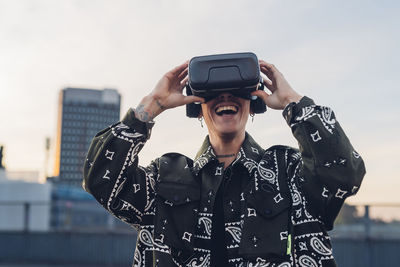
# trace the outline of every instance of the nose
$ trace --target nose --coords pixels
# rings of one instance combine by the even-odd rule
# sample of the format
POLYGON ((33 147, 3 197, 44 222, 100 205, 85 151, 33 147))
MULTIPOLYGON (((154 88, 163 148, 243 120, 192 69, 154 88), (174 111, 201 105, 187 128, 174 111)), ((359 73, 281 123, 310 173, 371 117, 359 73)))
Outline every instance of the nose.
POLYGON ((224 93, 220 93, 217 97, 218 100, 226 100, 230 99, 234 97, 233 94, 232 94, 229 92, 222 92, 224 93))

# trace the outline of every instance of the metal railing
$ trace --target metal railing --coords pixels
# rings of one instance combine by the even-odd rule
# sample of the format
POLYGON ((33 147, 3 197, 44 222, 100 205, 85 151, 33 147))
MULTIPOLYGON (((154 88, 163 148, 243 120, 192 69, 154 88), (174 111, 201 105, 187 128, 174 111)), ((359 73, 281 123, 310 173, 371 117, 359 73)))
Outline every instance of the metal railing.
MULTIPOLYGON (((0 262, 8 262, 13 263, 28 262, 42 264, 46 263, 67 264, 74 266, 127 266, 131 264, 135 246, 136 234, 133 229, 115 218, 94 201, 58 201, 50 202, 0 202, 0 262)), ((398 248, 400 244, 400 205, 396 204, 392 205, 345 205, 337 219, 334 230, 330 234, 332 238, 333 253, 339 266, 366 267, 371 267, 375 266, 386 267, 398 266, 400 259, 398 248)))
POLYGON ((339 238, 359 238, 368 239, 372 238, 393 239, 400 239, 400 204, 392 203, 386 203, 384 204, 347 205, 344 205, 336 221, 334 230, 330 233, 332 237, 339 238))
POLYGON ((11 201, 0 201, 0 231, 73 231, 84 232, 107 231, 117 232, 124 231, 131 231, 131 227, 117 219, 97 203, 93 201, 59 201, 50 202, 36 201, 27 202, 11 201))
MULTIPOLYGON (((95 201, 74 201, 59 200, 50 202, 33 202, 4 201, 0 202, 0 231, 80 231, 85 231, 89 232, 98 231, 131 231, 132 228, 117 219, 95 201)), ((335 228, 331 233, 332 237, 374 238, 400 238, 400 204, 369 204, 367 205, 344 205, 335 223, 335 228)))

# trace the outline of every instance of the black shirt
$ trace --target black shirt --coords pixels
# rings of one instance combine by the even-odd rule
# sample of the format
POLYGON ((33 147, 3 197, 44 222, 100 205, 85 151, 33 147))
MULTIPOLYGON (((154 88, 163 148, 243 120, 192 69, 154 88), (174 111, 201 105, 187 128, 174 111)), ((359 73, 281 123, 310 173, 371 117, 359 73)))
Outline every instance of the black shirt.
MULTIPOLYGON (((224 221, 225 223, 223 203, 224 184, 224 180, 220 184, 219 188, 217 192, 214 204, 213 213, 212 231, 211 244, 211 267, 219 267, 228 265, 228 261, 226 244, 225 237, 225 228, 224 221)), ((224 172, 224 178, 226 174, 224 172)))

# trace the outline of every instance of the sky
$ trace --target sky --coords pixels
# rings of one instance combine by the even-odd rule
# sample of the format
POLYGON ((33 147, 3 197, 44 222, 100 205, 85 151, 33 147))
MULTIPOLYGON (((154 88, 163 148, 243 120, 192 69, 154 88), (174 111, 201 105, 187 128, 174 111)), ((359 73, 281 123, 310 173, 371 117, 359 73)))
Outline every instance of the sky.
MULTIPOLYGON (((164 73, 194 56, 221 53, 252 51, 260 58, 276 65, 296 91, 313 99, 318 104, 331 107, 355 148, 363 157, 368 172, 357 196, 350 198, 349 203, 400 203, 398 192, 400 187, 399 122, 400 44, 400 3, 396 1, 373 1, 369 0, 339 1, 223 0, 219 1, 161 0, 144 1, 128 0, 0 0, 0 144, 5 146, 4 162, 8 171, 45 171, 45 138, 50 137, 54 143, 56 132, 58 93, 64 87, 75 87, 99 89, 115 87, 122 95, 121 117, 131 107, 135 107, 151 90, 164 73)), ((166 111, 156 118, 152 136, 140 154, 140 164, 145 165, 155 158, 167 152, 178 152, 194 157, 207 132, 196 119, 186 118, 184 107, 166 111)), ((277 143, 297 147, 297 143, 279 111, 269 109, 265 114, 255 116, 254 122, 249 121, 247 129, 259 144, 266 148, 277 143)), ((54 154, 52 150, 48 168, 50 173, 54 154)))

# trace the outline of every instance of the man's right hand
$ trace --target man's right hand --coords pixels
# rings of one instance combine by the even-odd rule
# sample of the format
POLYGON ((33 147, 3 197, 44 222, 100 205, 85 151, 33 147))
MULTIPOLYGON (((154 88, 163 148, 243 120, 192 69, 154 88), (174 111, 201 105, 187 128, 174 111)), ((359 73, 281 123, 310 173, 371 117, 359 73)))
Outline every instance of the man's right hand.
POLYGON ((164 110, 195 102, 204 102, 203 98, 195 96, 186 96, 182 93, 187 81, 188 67, 188 61, 176 67, 165 74, 159 81, 151 93, 143 98, 139 105, 135 110, 135 114, 138 119, 145 122, 151 121, 164 110))
POLYGON ((263 60, 259 60, 260 68, 261 72, 266 75, 263 82, 266 87, 271 91, 271 95, 262 90, 256 90, 251 94, 261 98, 269 108, 280 110, 283 110, 289 103, 293 102, 297 102, 303 97, 295 91, 289 84, 280 71, 272 64, 268 63, 263 60))

